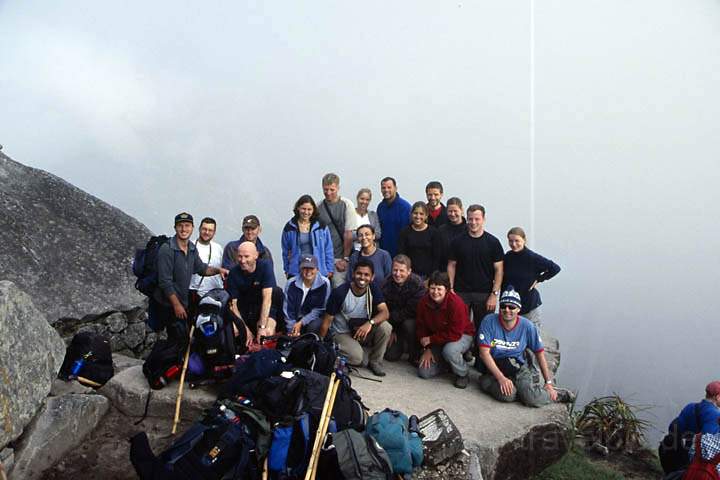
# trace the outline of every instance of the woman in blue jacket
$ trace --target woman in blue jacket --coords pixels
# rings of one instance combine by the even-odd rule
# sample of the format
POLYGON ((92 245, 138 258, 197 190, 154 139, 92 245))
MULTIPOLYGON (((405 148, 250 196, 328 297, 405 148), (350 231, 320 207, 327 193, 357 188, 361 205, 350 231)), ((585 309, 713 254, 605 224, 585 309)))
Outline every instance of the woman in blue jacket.
POLYGON ((550 279, 560 272, 560 267, 552 261, 532 251, 526 247, 526 235, 522 227, 514 227, 508 231, 508 242, 511 249, 504 256, 502 287, 504 291, 508 285, 512 285, 516 291, 520 294, 522 307, 519 315, 531 320, 537 327, 541 326, 540 305, 542 304, 539 292, 536 287, 539 283, 550 279))
POLYGON ((327 226, 321 224, 318 220, 319 213, 316 204, 311 196, 306 194, 300 197, 296 202, 293 211, 295 216, 286 223, 282 233, 281 240, 283 263, 283 270, 288 278, 298 275, 300 259, 303 254, 313 255, 317 258, 320 273, 324 276, 330 278, 334 271, 334 262, 333 247, 330 233, 327 226))

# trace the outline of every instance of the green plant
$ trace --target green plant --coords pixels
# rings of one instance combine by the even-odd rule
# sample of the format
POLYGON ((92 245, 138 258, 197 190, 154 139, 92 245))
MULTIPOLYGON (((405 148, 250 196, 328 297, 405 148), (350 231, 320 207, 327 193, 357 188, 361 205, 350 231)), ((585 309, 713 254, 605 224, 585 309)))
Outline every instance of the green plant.
POLYGON ((627 403, 616 394, 613 395, 592 399, 573 420, 578 433, 584 437, 590 444, 597 442, 611 450, 616 451, 631 452, 642 447, 645 430, 652 425, 648 421, 638 418, 637 413, 648 409, 648 406, 638 406, 627 403))

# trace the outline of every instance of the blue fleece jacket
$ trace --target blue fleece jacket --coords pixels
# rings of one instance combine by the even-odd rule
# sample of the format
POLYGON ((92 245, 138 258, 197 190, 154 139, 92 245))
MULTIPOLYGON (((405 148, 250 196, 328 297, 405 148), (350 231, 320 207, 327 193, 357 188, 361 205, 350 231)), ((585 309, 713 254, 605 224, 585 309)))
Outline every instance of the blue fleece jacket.
MULTIPOLYGON (((329 273, 334 271, 334 260, 332 239, 329 231, 327 227, 316 221, 311 225, 310 235, 313 255, 318 259, 318 269, 323 276, 328 276, 329 273)), ((299 231, 295 220, 292 219, 286 223, 281 236, 281 242, 283 265, 283 269, 287 276, 295 276, 299 274, 299 266, 301 254, 299 240, 299 231)))
POLYGON ((377 212, 382 228, 382 237, 380 240, 380 247, 388 252, 393 259, 398 252, 398 242, 400 231, 410 223, 411 204, 397 194, 393 203, 388 203, 385 199, 377 206, 377 212))

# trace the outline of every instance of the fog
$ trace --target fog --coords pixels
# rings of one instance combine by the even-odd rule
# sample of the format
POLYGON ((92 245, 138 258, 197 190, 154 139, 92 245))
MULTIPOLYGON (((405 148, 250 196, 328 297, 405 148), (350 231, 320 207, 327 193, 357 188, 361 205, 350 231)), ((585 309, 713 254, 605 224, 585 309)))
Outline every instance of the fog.
POLYGON ((564 271, 542 287, 545 326, 560 339, 562 350, 561 382, 580 390, 580 403, 615 391, 636 403, 654 405, 649 417, 662 430, 685 402, 699 399, 708 380, 720 377, 717 361, 718 214, 720 79, 720 4, 717 0, 547 1, 527 2, 215 2, 210 5, 172 2, 0 2, 0 139, 5 153, 25 164, 50 171, 132 215, 157 232, 170 232, 173 214, 183 210, 218 219, 218 240, 222 243, 238 237, 241 217, 256 212, 264 225, 263 239, 278 257, 280 230, 291 214, 292 203, 304 192, 321 198, 320 177, 331 170, 341 175, 341 193, 353 199, 360 186, 374 189, 373 210, 379 198, 379 179, 387 174, 397 178, 400 194, 411 201, 423 199, 426 181, 442 180, 447 195, 487 207, 487 229, 502 240, 507 229, 518 224, 528 230, 530 247, 560 264, 564 271))

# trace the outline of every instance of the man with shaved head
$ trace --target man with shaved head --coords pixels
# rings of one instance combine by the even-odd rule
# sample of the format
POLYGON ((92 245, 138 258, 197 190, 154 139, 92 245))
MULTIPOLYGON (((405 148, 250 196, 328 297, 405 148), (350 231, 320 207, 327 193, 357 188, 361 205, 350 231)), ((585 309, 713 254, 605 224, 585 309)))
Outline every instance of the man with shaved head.
POLYGON ((245 328, 238 329, 238 333, 246 346, 250 346, 254 339, 260 343, 261 337, 274 335, 277 329, 283 329, 283 291, 277 286, 271 260, 259 258, 258 251, 254 243, 248 241, 240 244, 237 250, 237 265, 231 269, 228 278, 227 290, 230 296, 230 309, 233 314, 240 319, 245 328))

